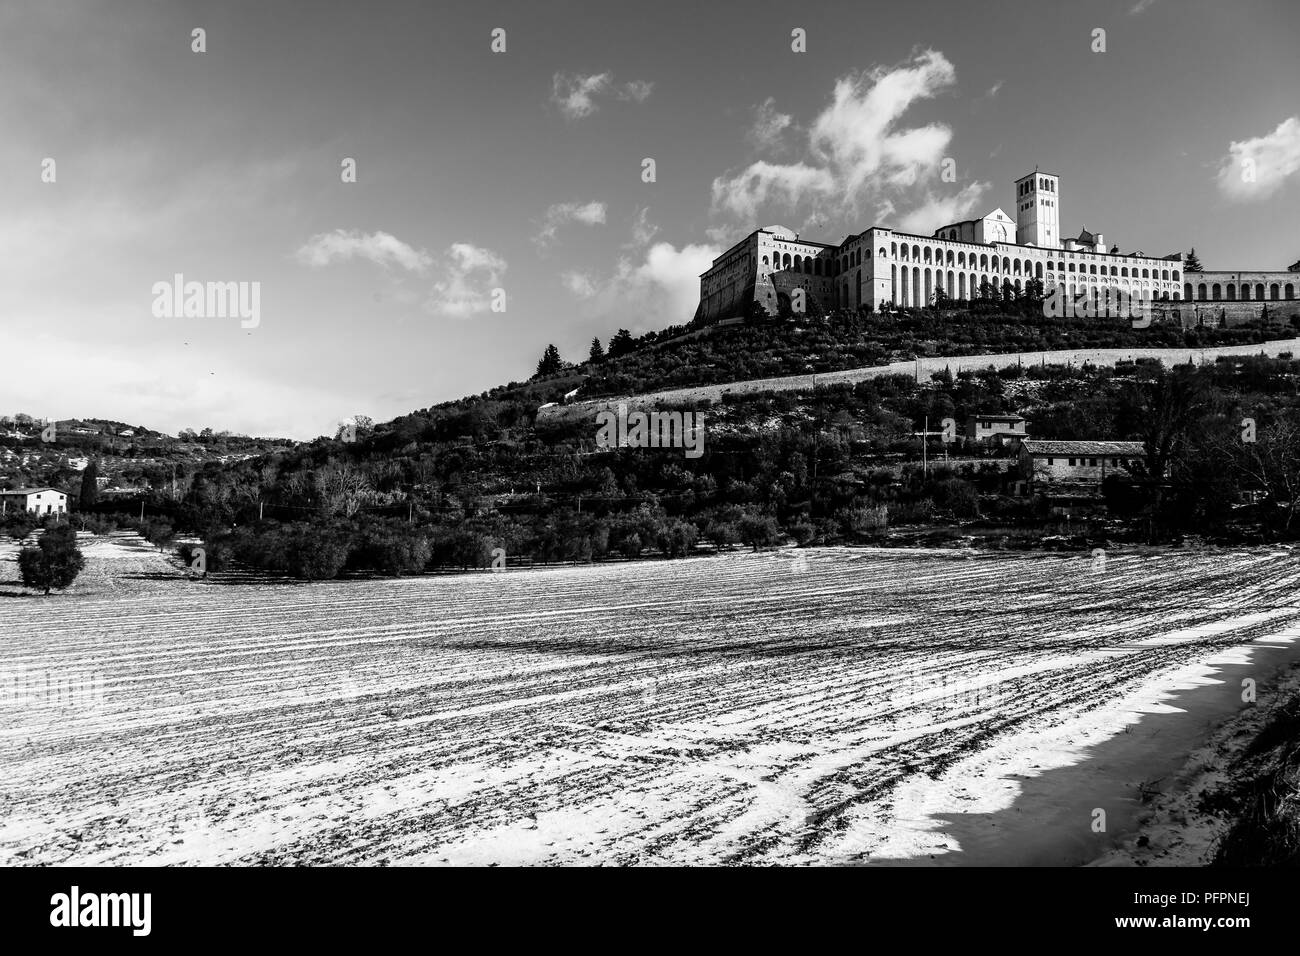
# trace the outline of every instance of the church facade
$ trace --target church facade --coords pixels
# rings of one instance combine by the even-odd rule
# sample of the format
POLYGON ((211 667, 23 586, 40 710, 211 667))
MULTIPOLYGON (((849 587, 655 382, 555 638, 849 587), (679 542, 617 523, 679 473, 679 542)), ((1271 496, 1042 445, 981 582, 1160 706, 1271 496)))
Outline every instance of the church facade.
MULTIPOLYGON (((1189 301, 1212 302, 1294 303, 1300 263, 1283 272, 1199 272, 1185 275, 1182 252, 1153 257, 1141 251, 1123 252, 1114 244, 1108 250, 1104 234, 1083 228, 1077 238, 1060 239, 1060 177, 1037 170, 1016 181, 1015 218, 1000 207, 979 218, 950 224, 927 236, 876 226, 834 245, 807 240, 781 225, 758 229, 724 252, 701 277, 700 301, 694 319, 701 324, 745 316, 755 302, 773 316, 804 302, 804 310, 915 308, 945 300, 970 300, 1009 290, 1021 292, 1034 280, 1075 300, 1083 295, 1102 303, 1111 289, 1133 299, 1159 303, 1189 301)), ((1252 310, 1233 309, 1237 317, 1252 310)))

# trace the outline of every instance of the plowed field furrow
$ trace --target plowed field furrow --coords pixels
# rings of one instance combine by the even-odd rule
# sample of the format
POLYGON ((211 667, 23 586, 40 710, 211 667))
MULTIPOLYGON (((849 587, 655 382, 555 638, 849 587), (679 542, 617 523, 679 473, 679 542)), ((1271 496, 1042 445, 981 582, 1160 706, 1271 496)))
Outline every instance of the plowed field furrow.
POLYGON ((848 861, 880 849, 907 854, 933 835, 919 807, 941 792, 1008 803, 1007 780, 987 769, 987 756, 1007 750, 1046 768, 1072 758, 1049 740, 1116 734, 1176 682, 1206 674, 1216 654, 1300 634, 1300 567, 1288 549, 1092 556, 827 549, 806 552, 798 565, 785 553, 485 574, 303 584, 239 573, 192 582, 178 563, 125 534, 83 541, 87 570, 65 595, 20 597, 12 545, 0 546, 0 855, 6 863, 656 863, 848 861))

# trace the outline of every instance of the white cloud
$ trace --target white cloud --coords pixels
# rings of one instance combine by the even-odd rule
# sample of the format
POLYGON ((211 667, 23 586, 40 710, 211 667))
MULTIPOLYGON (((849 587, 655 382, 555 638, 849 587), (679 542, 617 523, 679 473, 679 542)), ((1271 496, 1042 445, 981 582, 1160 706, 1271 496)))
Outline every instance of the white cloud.
MULTIPOLYGON (((910 203, 909 191, 937 178, 953 137, 950 127, 938 123, 900 129, 900 119, 916 102, 933 98, 955 83, 955 69, 941 52, 926 49, 902 65, 850 74, 835 81, 830 103, 815 118, 807 132, 806 155, 797 162, 778 164, 760 160, 737 172, 717 177, 713 184, 713 211, 754 221, 760 209, 771 207, 771 212, 794 212, 801 206, 811 206, 810 220, 860 214, 866 206, 879 210, 910 203), (828 206, 837 215, 825 216, 828 206)), ((937 200, 922 194, 919 200, 929 205, 937 200)))
POLYGON ((990 99, 996 97, 1006 82, 1003 80, 998 80, 985 92, 985 97, 990 99))
POLYGON ((1156 0, 1137 0, 1137 2, 1130 8, 1129 13, 1131 15, 1139 15, 1156 2, 1156 0))
POLYGON ((570 292, 576 296, 583 299, 590 298, 596 294, 596 286, 592 279, 587 274, 574 271, 569 271, 561 274, 561 281, 570 292))
POLYGON ((648 81, 629 81, 620 88, 616 90, 616 94, 620 99, 629 100, 639 103, 644 102, 651 95, 653 88, 653 83, 648 81))
POLYGON ((835 189, 836 182, 831 172, 801 163, 789 164, 774 164, 759 160, 731 178, 719 177, 713 181, 713 207, 748 220, 754 220, 759 208, 770 203, 791 208, 810 196, 814 197, 831 194, 835 189))
POLYGON ((1292 117, 1285 120, 1272 132, 1263 136, 1230 143, 1228 153, 1217 176, 1219 190, 1228 199, 1236 201, 1248 201, 1266 198, 1278 190, 1286 179, 1300 170, 1300 117, 1292 117))
POLYGON ((788 114, 778 111, 775 107, 775 99, 771 97, 754 108, 755 116, 754 122, 746 137, 757 150, 768 152, 780 152, 785 145, 785 135, 793 123, 792 117, 788 114))
POLYGON ((560 227, 569 223, 591 225, 604 224, 606 220, 606 203, 593 201, 585 203, 571 202, 553 204, 547 208, 540 231, 533 239, 539 245, 544 246, 554 239, 560 227))
POLYGON ((923 203, 898 220, 897 227, 903 231, 920 234, 928 234, 942 226, 968 219, 989 187, 990 183, 976 182, 968 185, 954 195, 942 196, 927 193, 923 203))
POLYGON ((611 96, 621 100, 642 103, 652 94, 653 84, 648 81, 636 80, 617 84, 610 72, 589 75, 554 73, 551 100, 560 110, 565 117, 571 120, 583 119, 598 110, 597 98, 611 96))
POLYGON ((385 232, 363 233, 358 230, 345 230, 340 228, 331 232, 315 234, 297 251, 296 256, 299 261, 314 268, 322 268, 334 262, 362 258, 386 268, 396 266, 409 271, 424 272, 432 263, 432 258, 426 251, 418 250, 385 232))
POLYGON ((649 221, 648 216, 649 211, 648 207, 642 207, 637 211, 632 228, 632 239, 624 248, 641 248, 647 246, 659 232, 659 226, 649 221))
POLYGON ((567 273, 564 278, 572 291, 586 299, 586 311, 594 317, 609 318, 626 326, 626 316, 632 311, 638 318, 638 329, 656 329, 686 323, 693 317, 699 294, 699 277, 722 251, 718 247, 709 245, 688 245, 679 250, 668 241, 651 245, 640 262, 628 257, 621 257, 613 274, 602 281, 596 282, 584 275, 579 279, 577 273, 567 273))
POLYGON ((447 249, 443 266, 443 278, 435 283, 425 306, 433 313, 450 317, 461 318, 486 311, 490 308, 493 289, 500 287, 501 277, 508 267, 505 259, 488 249, 462 242, 453 244, 447 249))

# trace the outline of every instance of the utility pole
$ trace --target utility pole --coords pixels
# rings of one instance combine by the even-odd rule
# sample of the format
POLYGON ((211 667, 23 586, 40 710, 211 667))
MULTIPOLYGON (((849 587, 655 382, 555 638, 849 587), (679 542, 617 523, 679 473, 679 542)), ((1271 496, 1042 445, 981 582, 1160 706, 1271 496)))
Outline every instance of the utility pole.
MULTIPOLYGON (((923 478, 928 476, 928 437, 932 435, 942 435, 943 431, 931 432, 928 427, 928 414, 924 419, 923 431, 912 434, 916 437, 920 437, 922 441, 923 461, 923 478)), ((945 444, 945 460, 947 460, 947 448, 945 444)))
POLYGON ((263 521, 263 516, 264 502, 259 499, 259 522, 263 521))

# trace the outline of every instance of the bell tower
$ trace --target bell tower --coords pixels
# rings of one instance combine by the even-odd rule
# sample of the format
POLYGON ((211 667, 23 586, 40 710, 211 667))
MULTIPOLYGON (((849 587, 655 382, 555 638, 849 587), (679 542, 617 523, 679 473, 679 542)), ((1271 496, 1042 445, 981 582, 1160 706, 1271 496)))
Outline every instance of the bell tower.
POLYGON ((1059 177, 1036 170, 1016 181, 1017 234, 1016 239, 1018 244, 1050 248, 1060 248, 1059 177))

